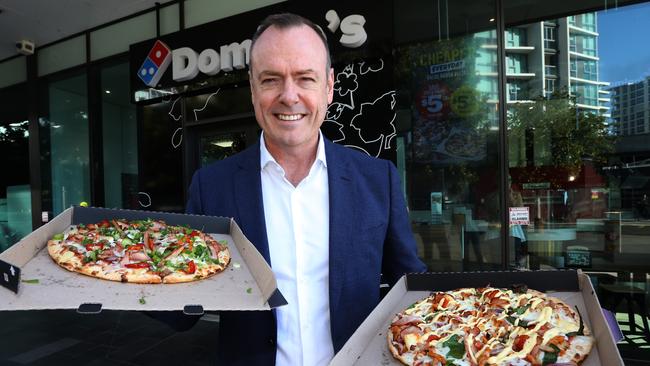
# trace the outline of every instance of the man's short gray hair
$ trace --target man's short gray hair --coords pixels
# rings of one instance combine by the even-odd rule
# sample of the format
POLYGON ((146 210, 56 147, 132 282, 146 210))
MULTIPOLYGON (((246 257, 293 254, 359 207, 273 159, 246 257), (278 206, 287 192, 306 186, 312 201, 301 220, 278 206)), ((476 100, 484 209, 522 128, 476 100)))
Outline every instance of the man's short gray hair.
POLYGON ((312 29, 320 38, 326 51, 326 73, 329 73, 331 65, 331 60, 330 53, 326 36, 321 27, 309 20, 299 15, 291 13, 281 13, 267 16, 260 24, 253 35, 250 50, 250 64, 252 69, 252 60, 253 50, 256 42, 263 32, 270 27, 273 26, 279 29, 286 29, 305 25, 312 29))

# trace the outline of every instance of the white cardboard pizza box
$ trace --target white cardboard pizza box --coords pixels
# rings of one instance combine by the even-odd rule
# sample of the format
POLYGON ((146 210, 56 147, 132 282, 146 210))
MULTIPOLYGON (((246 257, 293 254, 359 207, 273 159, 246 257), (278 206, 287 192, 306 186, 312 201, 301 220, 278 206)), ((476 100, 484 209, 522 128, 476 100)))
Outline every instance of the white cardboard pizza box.
POLYGON ((200 314, 204 311, 223 310, 268 310, 287 303, 277 288, 276 280, 270 267, 262 256, 244 235, 234 220, 229 218, 145 211, 111 209, 88 207, 73 207, 66 210, 45 225, 37 229, 0 255, 0 285, 6 288, 0 290, 0 310, 76 309, 81 312, 98 312, 102 309, 115 310, 142 310, 151 311, 182 310, 189 314, 200 314), (97 222, 111 218, 120 219, 161 219, 169 224, 184 225, 209 233, 217 239, 227 239, 232 259, 225 271, 204 280, 177 284, 132 284, 103 280, 68 271, 55 263, 50 257, 46 247, 50 237, 62 232, 72 224, 97 222))
POLYGON ((392 320, 396 314, 415 302, 429 295, 432 290, 444 291, 462 287, 483 287, 489 284, 496 287, 509 287, 515 284, 525 284, 530 288, 539 290, 563 300, 569 304, 577 306, 586 324, 591 330, 596 340, 596 344, 582 366, 613 366, 624 365, 609 329, 592 285, 587 275, 578 271, 570 270, 564 271, 488 272, 437 273, 408 274, 402 277, 365 320, 331 362, 329 366, 372 365, 402 365, 392 355, 387 346, 386 333, 392 320))

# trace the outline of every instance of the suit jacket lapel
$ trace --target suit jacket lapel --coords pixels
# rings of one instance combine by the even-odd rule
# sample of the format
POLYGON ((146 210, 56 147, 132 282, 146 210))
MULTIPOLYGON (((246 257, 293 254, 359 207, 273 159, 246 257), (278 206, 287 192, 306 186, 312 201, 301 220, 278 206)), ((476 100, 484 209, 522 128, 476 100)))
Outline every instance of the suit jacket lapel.
POLYGON ((329 272, 330 300, 330 312, 332 317, 339 313, 338 306, 347 268, 345 264, 346 254, 345 246, 352 232, 355 190, 349 165, 345 155, 340 153, 341 147, 335 145, 327 139, 325 147, 329 185, 330 223, 329 224, 329 253, 330 257, 329 272))
POLYGON ((259 142, 240 154, 241 158, 239 162, 239 170, 234 173, 234 188, 235 200, 237 207, 238 217, 236 220, 241 226, 247 237, 255 246, 269 264, 271 264, 269 250, 263 206, 263 201, 260 171, 260 148, 259 142))

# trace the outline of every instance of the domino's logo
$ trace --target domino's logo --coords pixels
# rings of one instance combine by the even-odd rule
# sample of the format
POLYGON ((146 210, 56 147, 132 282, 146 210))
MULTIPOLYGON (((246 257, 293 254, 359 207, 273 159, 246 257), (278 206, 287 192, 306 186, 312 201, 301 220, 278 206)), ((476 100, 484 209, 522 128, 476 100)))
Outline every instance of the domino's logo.
POLYGON ((147 86, 154 87, 156 86, 171 62, 172 57, 171 50, 164 42, 157 40, 138 71, 138 76, 147 86))

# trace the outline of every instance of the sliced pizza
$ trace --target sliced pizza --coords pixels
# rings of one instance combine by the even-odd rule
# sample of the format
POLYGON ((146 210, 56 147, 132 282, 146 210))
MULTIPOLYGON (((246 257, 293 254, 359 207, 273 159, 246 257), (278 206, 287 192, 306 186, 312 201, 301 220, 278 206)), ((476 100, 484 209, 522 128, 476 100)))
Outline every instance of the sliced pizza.
POLYGON ((224 270, 230 261, 230 253, 226 242, 213 239, 210 235, 188 227, 168 225, 164 221, 147 219, 130 221, 124 220, 104 220, 98 223, 73 225, 66 232, 54 236, 48 243, 48 252, 55 262, 68 270, 107 280, 135 283, 175 283, 195 281, 212 276, 224 270))
POLYGON ((433 292, 430 296, 415 303, 396 315, 392 322, 387 336, 389 348, 394 357, 406 365, 422 366, 459 365, 476 365, 480 366, 505 365, 519 366, 560 364, 565 365, 579 365, 588 356, 594 341, 579 312, 564 302, 534 290, 518 291, 487 287, 483 288, 465 288, 444 292, 433 292))

